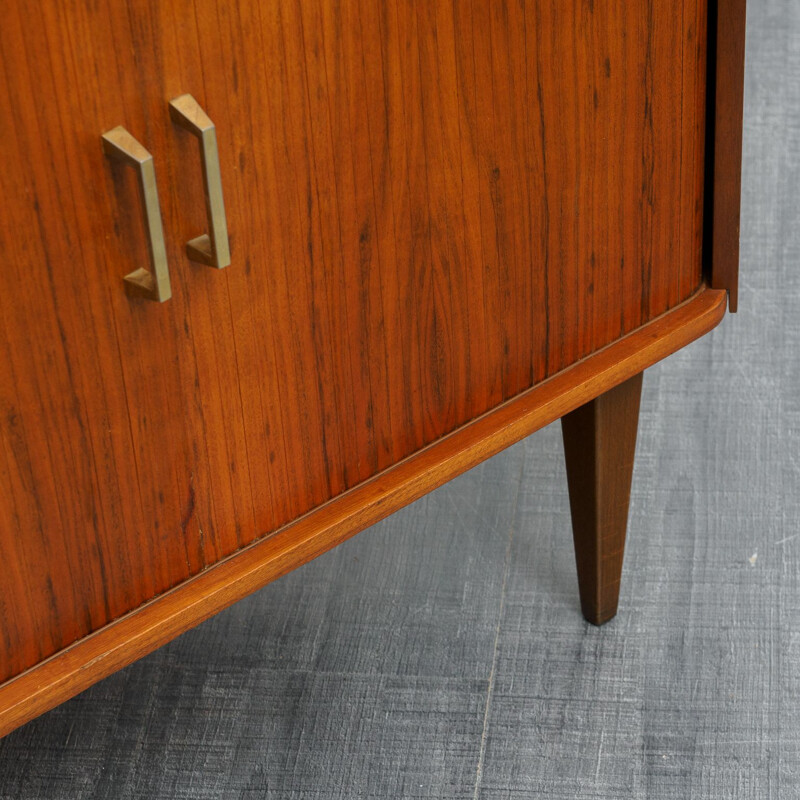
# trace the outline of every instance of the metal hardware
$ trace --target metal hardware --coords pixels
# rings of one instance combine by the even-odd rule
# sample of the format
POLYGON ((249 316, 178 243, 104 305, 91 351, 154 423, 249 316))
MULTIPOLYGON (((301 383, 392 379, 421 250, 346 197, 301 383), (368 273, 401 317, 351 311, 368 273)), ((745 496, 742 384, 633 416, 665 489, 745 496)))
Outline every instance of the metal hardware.
POLYGON ((152 272, 142 267, 125 276, 125 289, 128 294, 162 302, 171 298, 171 289, 157 187, 153 157, 124 127, 119 126, 101 135, 104 154, 111 159, 132 166, 137 170, 142 194, 152 267, 152 272))
POLYGON ((188 259, 220 269, 230 264, 230 254, 215 125, 191 94, 184 94, 172 100, 169 105, 171 117, 174 123, 184 128, 198 138, 200 147, 209 232, 188 241, 186 247, 188 259))

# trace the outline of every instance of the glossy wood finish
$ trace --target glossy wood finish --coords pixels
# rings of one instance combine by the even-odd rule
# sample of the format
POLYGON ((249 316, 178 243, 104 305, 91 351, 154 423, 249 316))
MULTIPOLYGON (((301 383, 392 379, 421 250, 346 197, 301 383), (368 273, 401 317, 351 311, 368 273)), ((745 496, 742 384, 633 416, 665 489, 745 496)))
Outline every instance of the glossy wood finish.
POLYGON ((746 4, 746 0, 711 0, 709 5, 711 57, 709 75, 709 119, 712 120, 709 139, 707 194, 707 239, 711 249, 707 256, 711 263, 711 282, 714 287, 727 289, 730 295, 729 308, 734 313, 738 306, 738 284, 744 80, 746 4))
POLYGON ((172 215, 163 214, 174 297, 163 305, 125 295, 123 277, 149 261, 136 175, 104 157, 99 134, 123 123, 154 155, 162 211, 170 191, 163 168, 163 150, 149 129, 137 56, 143 36, 132 29, 122 5, 113 15, 83 3, 11 3, 3 4, 0 46, 0 248, 3 255, 3 290, 0 294, 0 563, 4 564, 0 594, 0 679, 17 673, 198 571, 205 562, 200 542, 201 516, 190 512, 205 505, 208 494, 195 475, 198 361, 184 328, 189 313, 182 285, 186 275, 172 241, 172 215))
POLYGON ((11 677, 394 464, 676 306, 698 289, 701 273, 706 8, 703 0, 638 0, 632 3, 374 2, 172 0, 125 5, 10 1, 0 27, 0 107, 14 111, 0 114, 0 248, 5 256, 0 312, 0 558, 5 565, 0 603, 0 680, 11 677), (122 124, 155 155, 174 297, 162 306, 125 297, 121 279, 147 256, 133 177, 106 163, 99 134, 122 124), (168 101, 191 92, 216 124, 233 262, 220 273, 188 262, 182 245, 206 228, 196 141, 170 123, 168 101))
POLYGON ((582 610, 585 618, 594 625, 601 625, 615 616, 618 606, 637 433, 643 373, 640 372, 563 417, 561 421, 568 481, 575 550, 582 610))
POLYGON ((691 299, 646 326, 523 393, 365 483, 218 564, 22 674, 0 686, 0 736, 8 732, 166 642, 258 588, 315 557, 536 430, 586 404, 712 329, 725 316, 726 292, 704 288, 691 299))

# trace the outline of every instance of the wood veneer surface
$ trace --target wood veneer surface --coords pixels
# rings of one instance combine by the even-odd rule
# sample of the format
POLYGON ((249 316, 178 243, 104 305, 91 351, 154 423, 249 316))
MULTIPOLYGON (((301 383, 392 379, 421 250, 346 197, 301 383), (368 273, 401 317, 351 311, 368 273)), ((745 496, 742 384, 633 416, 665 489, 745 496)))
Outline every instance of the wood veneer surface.
POLYGON ((5 566, 0 597, 0 680, 8 678, 652 319, 692 295, 701 279, 706 8, 703 0, 638 0, 632 3, 513 2, 141 2, 134 6, 11 1, 0 27, 0 106, 13 112, 0 114, 0 245, 5 260, 0 305, 0 560, 5 566), (155 155, 174 296, 164 306, 128 298, 121 277, 147 261, 140 203, 131 171, 112 166, 101 154, 100 133, 121 123, 155 155), (221 272, 187 262, 182 244, 205 229, 197 143, 169 121, 168 100, 192 92, 217 125, 233 261, 221 272))

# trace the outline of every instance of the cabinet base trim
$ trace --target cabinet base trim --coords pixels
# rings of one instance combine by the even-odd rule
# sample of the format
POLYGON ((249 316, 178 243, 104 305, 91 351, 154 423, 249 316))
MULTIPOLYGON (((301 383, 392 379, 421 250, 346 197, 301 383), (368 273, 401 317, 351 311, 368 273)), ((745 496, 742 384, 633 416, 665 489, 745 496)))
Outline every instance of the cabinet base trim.
POLYGON ((691 298, 650 323, 495 408, 360 485, 339 496, 45 660, 0 686, 0 737, 147 654, 240 599, 321 554, 509 446, 590 401, 705 334, 720 322, 726 311, 726 291, 702 287, 691 298))

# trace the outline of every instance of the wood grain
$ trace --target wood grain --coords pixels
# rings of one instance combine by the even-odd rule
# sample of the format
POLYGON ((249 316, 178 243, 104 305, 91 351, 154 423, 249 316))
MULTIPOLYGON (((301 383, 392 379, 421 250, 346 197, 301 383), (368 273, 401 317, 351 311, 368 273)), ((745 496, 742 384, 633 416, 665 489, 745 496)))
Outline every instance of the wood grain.
POLYGON ((623 562, 638 424, 643 372, 632 377, 562 417, 562 429, 582 612, 587 620, 596 625, 601 625, 613 618, 617 611, 623 562))
POLYGON ((220 563, 0 686, 0 736, 74 695, 104 677, 148 653, 255 590, 317 556, 519 440, 599 396, 711 330, 725 315, 727 295, 723 290, 702 289, 683 304, 627 336, 507 402, 373 478, 220 563))
POLYGON ((10 1, 0 31, 0 244, 5 262, 0 309, 0 558, 5 565, 0 596, 0 681, 11 677, 423 449, 679 305, 700 286, 706 49, 704 0, 637 0, 633 3, 535 2, 371 2, 174 0, 121 5, 10 1), (124 295, 121 277, 147 261, 141 211, 132 176, 106 162, 99 135, 121 123, 155 155, 174 297, 162 307, 124 295), (188 262, 182 246, 206 226, 196 142, 169 121, 168 101, 189 91, 216 123, 233 259, 223 272, 188 262))
POLYGON ((0 310, 0 460, 5 478, 0 537, 3 560, 0 675, 8 677, 168 588, 201 567, 186 511, 191 504, 192 449, 184 410, 194 387, 192 358, 182 343, 180 314, 186 307, 179 280, 173 299, 164 306, 127 298, 122 290, 123 275, 148 262, 140 199, 132 171, 111 165, 98 149, 99 133, 123 123, 150 148, 155 144, 146 129, 132 33, 125 17, 91 11, 83 4, 29 6, 14 2, 5 8, 0 33, 0 148, 4 167, 0 172, 0 243, 6 263, 0 310))

